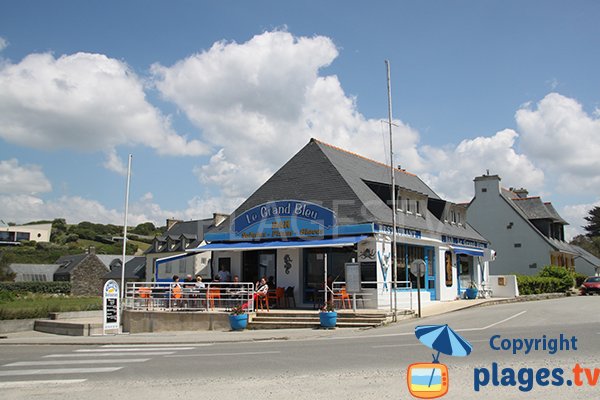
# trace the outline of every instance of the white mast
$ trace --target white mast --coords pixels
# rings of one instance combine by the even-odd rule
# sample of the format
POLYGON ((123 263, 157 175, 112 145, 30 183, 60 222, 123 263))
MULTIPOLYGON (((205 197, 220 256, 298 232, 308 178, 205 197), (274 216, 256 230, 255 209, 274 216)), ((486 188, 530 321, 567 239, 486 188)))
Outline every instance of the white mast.
POLYGON ((121 283, 121 303, 122 309, 124 308, 123 301, 125 293, 125 266, 126 250, 127 236, 128 214, 129 193, 130 187, 131 166, 132 160, 132 154, 129 154, 128 159, 128 167, 126 189, 125 205, 124 222, 123 244, 122 255, 122 260, 121 283))
MULTIPOLYGON (((390 158, 391 191, 392 199, 392 222, 393 226, 392 239, 392 247, 391 256, 393 261, 392 270, 392 280, 393 306, 393 321, 395 322, 397 318, 396 314, 397 312, 397 295, 396 291, 397 287, 397 268, 396 245, 396 196, 394 163, 393 146, 392 121, 392 103, 391 90, 390 67, 389 59, 385 61, 387 72, 388 105, 388 115, 390 158)), ((390 300, 392 300, 392 294, 390 294, 390 300)))

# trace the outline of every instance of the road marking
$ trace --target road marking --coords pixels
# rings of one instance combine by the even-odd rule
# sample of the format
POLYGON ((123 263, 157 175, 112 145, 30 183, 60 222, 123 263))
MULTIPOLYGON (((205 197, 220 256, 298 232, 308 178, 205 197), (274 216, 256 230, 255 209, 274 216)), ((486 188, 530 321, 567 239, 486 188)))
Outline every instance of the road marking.
MULTIPOLYGON (((384 348, 401 347, 418 346, 422 346, 422 344, 420 343, 413 343, 409 344, 399 344, 387 345, 383 345, 371 346, 371 348, 384 348)), ((486 339, 487 340, 469 340, 469 343, 486 342, 490 341, 486 339)))
POLYGON ((518 317, 526 313, 527 312, 526 310, 512 316, 486 326, 481 328, 471 328, 457 329, 454 331, 478 331, 485 330, 518 317))
POLYGON ((88 380, 86 379, 68 379, 66 380, 49 380, 27 381, 20 381, 4 382, 0 382, 0 389, 4 389, 19 388, 41 385, 45 386, 50 385, 58 385, 73 384, 82 383, 88 380))
POLYGON ((38 366, 63 365, 93 364, 135 363, 145 362, 151 359, 147 358, 143 358, 141 359, 107 359, 99 360, 95 359, 87 360, 61 360, 39 361, 27 361, 15 362, 10 364, 2 365, 5 367, 38 366))
POLYGON ((92 354, 86 353, 79 353, 57 354, 52 354, 43 356, 43 358, 59 358, 82 357, 91 357, 89 356, 98 357, 103 357, 128 356, 133 356, 131 355, 140 356, 149 356, 166 355, 170 355, 176 353, 173 351, 158 351, 154 352, 137 352, 133 354, 130 352, 124 352, 96 353, 92 354))
POLYGON ((104 345, 100 347, 105 348, 139 348, 145 350, 149 348, 158 348, 179 347, 183 346, 196 347, 204 347, 213 346, 215 343, 209 343, 197 344, 187 343, 185 344, 148 344, 132 345, 120 344, 104 345))
MULTIPOLYGON (((104 348, 100 349, 79 349, 74 351, 79 353, 112 352, 130 352, 151 351, 151 350, 158 351, 163 351, 166 349, 156 348, 127 348, 109 349, 104 348)), ((173 351, 193 350, 193 347, 179 347, 175 348, 168 348, 168 350, 173 351)))
POLYGON ((33 375, 56 374, 71 374, 94 373, 104 373, 113 372, 121 369, 124 367, 100 367, 96 368, 68 368, 46 369, 34 369, 22 370, 0 371, 0 376, 18 376, 33 375))
POLYGON ((170 358, 183 357, 211 357, 232 356, 255 355, 274 354, 278 354, 282 351, 263 351, 261 352, 250 352, 228 353, 221 353, 199 354, 191 354, 177 355, 165 356, 170 358))

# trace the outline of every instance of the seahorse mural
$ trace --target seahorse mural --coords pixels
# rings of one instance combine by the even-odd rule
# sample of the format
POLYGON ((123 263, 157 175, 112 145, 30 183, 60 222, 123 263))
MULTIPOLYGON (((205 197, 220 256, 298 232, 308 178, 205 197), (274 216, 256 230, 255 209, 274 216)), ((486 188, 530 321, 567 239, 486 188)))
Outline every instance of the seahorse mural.
POLYGON ((284 262, 285 274, 290 274, 290 269, 292 268, 292 264, 291 262, 293 261, 290 256, 289 254, 285 254, 284 257, 284 262))

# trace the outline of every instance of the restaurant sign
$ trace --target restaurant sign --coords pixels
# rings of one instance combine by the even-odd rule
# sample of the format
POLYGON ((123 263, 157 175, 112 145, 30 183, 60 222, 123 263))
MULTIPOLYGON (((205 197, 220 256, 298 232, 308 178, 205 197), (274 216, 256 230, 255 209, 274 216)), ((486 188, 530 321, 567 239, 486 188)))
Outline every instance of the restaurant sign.
POLYGON ((280 239, 290 237, 322 237, 336 225, 335 213, 331 210, 310 202, 294 200, 281 200, 260 204, 246 211, 235 218, 232 223, 231 232, 236 238, 247 239, 280 239))

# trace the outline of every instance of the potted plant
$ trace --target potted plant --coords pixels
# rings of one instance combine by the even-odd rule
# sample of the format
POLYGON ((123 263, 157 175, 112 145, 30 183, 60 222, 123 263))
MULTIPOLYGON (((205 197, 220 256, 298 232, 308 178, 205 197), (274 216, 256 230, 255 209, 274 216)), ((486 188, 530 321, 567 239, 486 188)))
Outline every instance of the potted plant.
POLYGON ((473 282, 471 282, 469 287, 465 290, 465 297, 468 299, 476 299, 478 295, 478 290, 477 285, 473 282))
POLYGON ((323 328, 335 328, 337 321, 337 312, 336 312, 332 301, 328 302, 321 308, 319 313, 320 325, 323 328))
POLYGON ((239 305, 231 309, 229 316, 230 325, 232 330, 236 331, 238 330, 242 330, 246 328, 248 323, 248 315, 242 305, 239 305))

